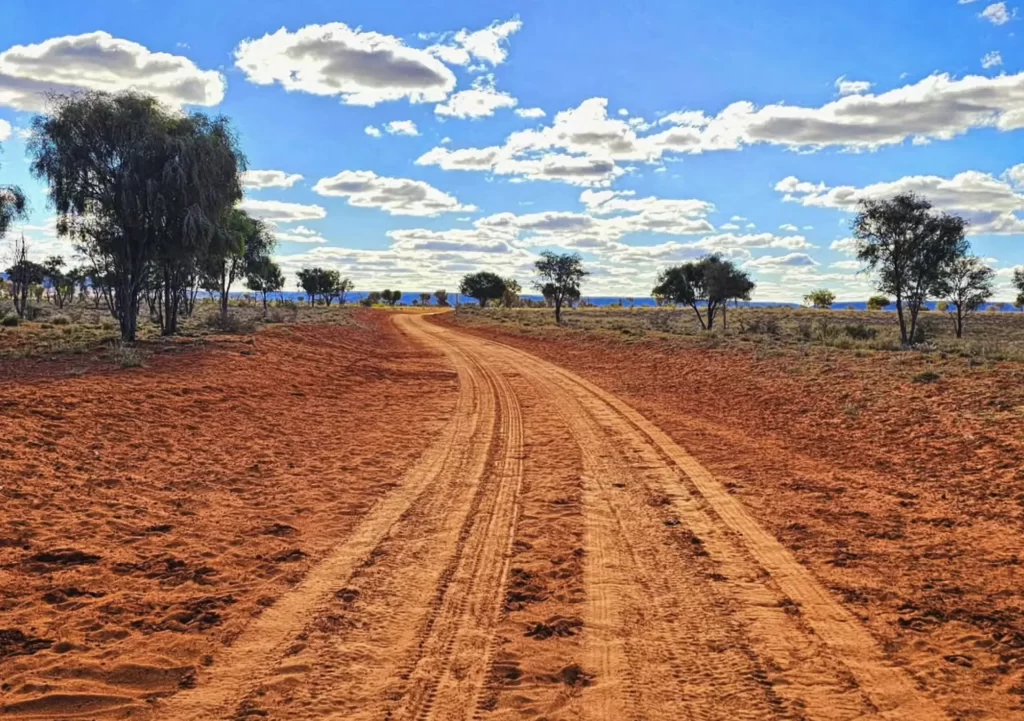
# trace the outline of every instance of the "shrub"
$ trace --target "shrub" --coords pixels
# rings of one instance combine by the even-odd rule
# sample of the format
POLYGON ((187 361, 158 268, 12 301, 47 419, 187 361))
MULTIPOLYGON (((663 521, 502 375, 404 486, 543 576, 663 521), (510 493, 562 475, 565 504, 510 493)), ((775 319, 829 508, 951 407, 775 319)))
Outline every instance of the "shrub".
POLYGON ((70 324, 71 320, 65 315, 61 314, 57 314, 50 318, 49 321, 52 325, 57 326, 65 326, 70 324))
POLYGON ((836 297, 835 293, 826 289, 817 289, 804 296, 804 303, 815 308, 824 309, 828 309, 835 303, 836 297))
POLYGON ((239 316, 232 314, 223 317, 218 314, 208 316, 205 320, 206 327, 212 330, 223 333, 235 335, 241 335, 253 333, 256 329, 256 324, 254 320, 240 318, 239 316))
POLYGON ((141 367, 143 364, 144 355, 141 349, 136 346, 127 344, 122 342, 116 342, 113 347, 113 357, 116 363, 122 368, 141 367))
POLYGON ((857 340, 873 340, 877 335, 877 329, 869 327, 861 323, 855 324, 846 324, 843 329, 846 335, 852 339, 857 340))
POLYGON ((892 304, 888 297, 880 295, 876 295, 869 298, 867 302, 867 310, 879 311, 892 304))
POLYGON ((0 321, 0 325, 7 327, 15 327, 19 325, 20 319, 18 315, 13 312, 8 312, 0 321))
POLYGON ((941 378, 940 374, 932 371, 925 371, 912 376, 912 382, 921 384, 925 384, 935 382, 941 378))

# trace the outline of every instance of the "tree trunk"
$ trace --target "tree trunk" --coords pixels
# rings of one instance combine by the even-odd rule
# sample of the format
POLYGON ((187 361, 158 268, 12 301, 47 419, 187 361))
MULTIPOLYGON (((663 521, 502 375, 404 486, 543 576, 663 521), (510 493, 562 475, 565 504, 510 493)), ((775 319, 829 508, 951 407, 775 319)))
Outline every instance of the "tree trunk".
POLYGON ((561 299, 556 297, 554 301, 554 307, 556 320, 556 324, 561 325, 561 313, 562 303, 561 299))
POLYGON ((956 326, 955 329, 956 339, 962 339, 964 315, 961 309, 961 305, 957 304, 956 326))
POLYGON ((901 337, 901 343, 904 345, 908 345, 907 329, 905 320, 902 297, 897 294, 895 302, 899 322, 901 337))

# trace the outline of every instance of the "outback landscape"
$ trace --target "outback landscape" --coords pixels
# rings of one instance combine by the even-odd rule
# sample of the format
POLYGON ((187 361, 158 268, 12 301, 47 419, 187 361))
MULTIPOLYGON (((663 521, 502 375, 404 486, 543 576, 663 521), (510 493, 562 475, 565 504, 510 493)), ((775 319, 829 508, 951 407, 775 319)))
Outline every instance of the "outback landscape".
POLYGON ((46 14, 17 0, 0 16, 0 139, 6 145, 0 197, 0 720, 75 721, 1024 721, 1024 255, 1007 237, 1024 235, 1024 163, 1008 167, 1001 136, 1024 128, 1024 73, 1009 74, 995 45, 1021 18, 1008 2, 932 4, 912 16, 897 2, 860 14, 840 3, 812 3, 786 16, 759 2, 723 12, 720 3, 536 3, 491 20, 492 7, 379 2, 343 8, 352 26, 307 3, 47 3, 46 14), (979 61, 963 20, 985 23, 982 75, 950 75, 979 61), (519 31, 530 50, 496 75, 519 31), (592 83, 617 83, 623 105, 593 94, 592 83), (858 58, 874 80, 842 75, 858 58), (104 23, 159 48, 94 29, 104 23))
MULTIPOLYGON (((701 337, 688 310, 574 310, 557 326, 549 310, 463 308, 439 315, 381 309, 304 309, 290 321, 143 343, 138 367, 121 367, 109 343, 3 360, 3 503, 1 709, 11 718, 629 718, 971 718, 1024 718, 1024 622, 1021 618, 1019 536, 1024 510, 1023 367, 1012 355, 1022 323, 1016 314, 985 315, 1000 349, 915 352, 838 347, 822 339, 798 340, 802 319, 844 323, 851 311, 732 310, 731 331, 701 337), (277 420, 269 429, 257 420, 272 408, 277 420), (121 441, 139 421, 148 431, 121 441)), ((855 323, 891 329, 892 313, 856 313, 855 323)), ((26 343, 7 328, 0 338, 7 352, 26 343)), ((27 323, 16 332, 41 336, 52 330, 27 323)))

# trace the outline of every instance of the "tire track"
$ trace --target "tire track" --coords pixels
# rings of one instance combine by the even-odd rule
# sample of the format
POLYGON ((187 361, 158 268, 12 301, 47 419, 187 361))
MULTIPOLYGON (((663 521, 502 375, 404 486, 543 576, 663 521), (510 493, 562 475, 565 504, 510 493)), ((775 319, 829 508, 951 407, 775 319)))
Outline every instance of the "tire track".
POLYGON ((297 637, 361 566, 371 562, 375 551, 397 523, 443 479, 455 476, 468 464, 467 453, 475 446, 474 439, 483 432, 489 436, 494 410, 486 404, 485 382, 476 366, 463 356, 445 350, 459 376, 460 390, 452 418, 443 434, 405 475, 396 490, 380 499, 348 538, 309 572, 299 585, 256 618, 241 636, 217 658, 214 665, 198 675, 195 686, 157 705, 153 717, 183 721, 207 721, 218 718, 233 718, 260 684, 280 676, 280 667, 293 655, 297 637))
MULTIPOLYGON (((512 363, 525 372, 531 371, 538 383, 547 383, 549 392, 567 392, 615 442, 639 448, 641 467, 650 472, 652 485, 660 485, 683 522, 711 541, 706 548, 714 560, 730 570, 728 590, 740 607, 739 615, 749 626, 757 652, 778 663, 773 674, 800 707, 815 711, 813 718, 943 719, 948 718, 901 670, 890 663, 869 633, 770 534, 766 533, 712 475, 655 426, 618 398, 565 370, 510 347, 487 341, 478 341, 485 352, 504 364, 512 363), (795 607, 800 618, 794 619, 786 611, 795 607), (850 702, 850 691, 863 700, 850 702), (841 701, 832 691, 847 697, 841 701)), ((602 458, 591 455, 589 462, 596 471, 601 469, 602 458)), ((583 436, 580 447, 591 447, 596 438, 583 436)), ((603 613, 592 605, 591 613, 603 613)))
MULTIPOLYGON (((508 381, 500 371, 489 371, 498 399, 503 446, 496 464, 496 490, 490 496, 486 510, 476 517, 437 617, 411 673, 406 697, 391 717, 398 719, 464 719, 475 717, 493 653, 493 630, 500 614, 502 593, 507 580, 523 478, 523 424, 519 402, 508 381)), ((435 343, 446 343, 448 338, 439 338, 433 326, 420 323, 412 327, 423 331, 435 343)))

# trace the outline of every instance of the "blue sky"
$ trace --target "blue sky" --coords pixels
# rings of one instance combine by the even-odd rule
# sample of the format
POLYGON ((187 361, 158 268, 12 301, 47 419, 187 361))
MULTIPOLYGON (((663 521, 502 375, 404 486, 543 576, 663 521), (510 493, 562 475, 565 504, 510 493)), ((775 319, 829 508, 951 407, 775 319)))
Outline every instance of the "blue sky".
POLYGON ((832 287, 842 299, 863 299, 871 287, 849 255, 849 221, 857 200, 913 189, 972 221, 972 248, 999 270, 1000 297, 1008 299, 1010 270, 1024 262, 1024 57, 1019 38, 1022 17, 1015 2, 947 0, 836 2, 767 3, 750 0, 671 2, 311 2, 70 2, 7 0, 0 32, 0 182, 21 184, 29 193, 34 214, 23 230, 36 255, 71 251, 56 235, 43 189, 28 174, 22 135, 46 90, 141 88, 172 104, 230 116, 240 132, 251 170, 245 207, 275 225, 279 260, 289 272, 313 264, 337 267, 361 288, 453 289, 464 272, 487 268, 529 283, 534 255, 547 247, 580 250, 593 272, 584 291, 591 295, 645 295, 660 267, 722 251, 754 275, 758 300, 797 300, 812 287, 832 287))

